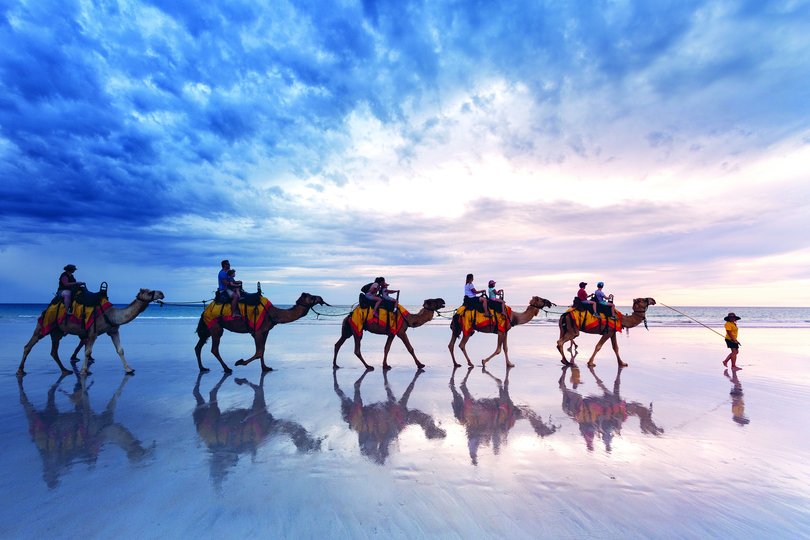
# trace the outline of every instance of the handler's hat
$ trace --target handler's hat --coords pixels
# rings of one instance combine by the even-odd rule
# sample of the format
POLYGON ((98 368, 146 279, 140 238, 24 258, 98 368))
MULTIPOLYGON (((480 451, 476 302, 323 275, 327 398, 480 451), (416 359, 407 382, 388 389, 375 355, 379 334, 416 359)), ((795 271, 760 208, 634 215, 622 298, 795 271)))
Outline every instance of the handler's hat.
POLYGON ((495 280, 491 280, 490 279, 489 284, 490 287, 495 285, 496 283, 496 281, 495 280))
POLYGON ((742 319, 738 316, 735 313, 731 312, 724 318, 725 321, 730 322, 731 322, 742 319))
POLYGON ((66 271, 74 271, 78 268, 73 264, 69 264, 64 267, 65 272, 66 271))
POLYGON ((579 287, 584 288, 584 287, 588 285, 587 284, 586 282, 580 282, 579 285, 579 287))

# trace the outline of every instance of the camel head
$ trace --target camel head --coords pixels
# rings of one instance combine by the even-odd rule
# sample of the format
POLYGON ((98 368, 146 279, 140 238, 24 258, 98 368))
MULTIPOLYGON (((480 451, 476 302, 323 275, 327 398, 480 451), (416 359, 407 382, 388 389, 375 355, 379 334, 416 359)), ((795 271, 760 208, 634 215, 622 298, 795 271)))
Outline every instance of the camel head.
POLYGON ((165 298, 164 293, 158 290, 152 290, 141 288, 136 296, 136 300, 148 303, 161 300, 165 298))
POLYGON ((646 312, 647 308, 651 305, 655 305, 656 301, 652 298, 635 298, 633 301, 633 312, 646 312))
POLYGON ((529 306, 534 307, 540 309, 548 308, 552 307, 553 303, 546 299, 542 298, 538 296, 534 296, 530 299, 529 306))
POLYGON ((314 295, 305 292, 303 292, 295 304, 303 307, 309 308, 315 305, 328 305, 320 296, 314 295))
POLYGON ((441 298, 436 298, 434 299, 426 299, 423 304, 423 308, 430 311, 437 311, 445 307, 445 301, 441 298))

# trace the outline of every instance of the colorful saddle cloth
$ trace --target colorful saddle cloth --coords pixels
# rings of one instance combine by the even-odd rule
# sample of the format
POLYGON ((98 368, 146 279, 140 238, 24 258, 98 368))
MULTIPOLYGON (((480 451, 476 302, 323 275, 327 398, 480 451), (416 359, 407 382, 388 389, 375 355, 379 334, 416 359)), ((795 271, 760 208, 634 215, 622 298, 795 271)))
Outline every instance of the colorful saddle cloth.
POLYGON ((66 323, 71 324, 81 324, 85 331, 89 330, 99 318, 108 310, 112 307, 112 303, 105 298, 100 300, 98 305, 94 306, 86 306, 81 304, 74 300, 71 307, 72 313, 66 314, 63 302, 60 297, 58 300, 54 300, 39 317, 38 322, 41 328, 40 335, 45 336, 49 334, 56 326, 60 326, 66 323))
POLYGON ((623 317, 622 312, 616 311, 617 316, 616 320, 601 314, 597 317, 593 315, 591 311, 583 311, 572 308, 567 309, 566 313, 570 314, 576 326, 580 331, 589 332, 598 332, 605 329, 605 324, 607 324, 607 328, 614 329, 618 333, 622 331, 622 321, 623 317))
POLYGON ((470 335, 475 331, 487 332, 491 333, 508 331, 511 327, 512 308, 508 306, 504 306, 505 314, 493 312, 491 317, 482 312, 461 305, 456 311, 463 335, 466 336, 470 335))
MULTIPOLYGON (((265 319, 269 315, 268 311, 272 304, 268 299, 262 296, 255 306, 250 306, 243 303, 238 303, 238 308, 242 317, 247 323, 249 328, 253 331, 260 327, 265 319)), ((209 329, 219 320, 229 322, 235 320, 233 315, 231 304, 211 303, 206 306, 203 315, 203 321, 209 329)))
POLYGON ((383 308, 379 310, 377 318, 373 316, 373 308, 369 307, 357 307, 351 312, 349 323, 355 335, 360 336, 365 328, 369 325, 376 325, 385 328, 388 335, 392 335, 398 333, 405 321, 405 316, 409 315, 408 311, 398 304, 395 313, 383 308))

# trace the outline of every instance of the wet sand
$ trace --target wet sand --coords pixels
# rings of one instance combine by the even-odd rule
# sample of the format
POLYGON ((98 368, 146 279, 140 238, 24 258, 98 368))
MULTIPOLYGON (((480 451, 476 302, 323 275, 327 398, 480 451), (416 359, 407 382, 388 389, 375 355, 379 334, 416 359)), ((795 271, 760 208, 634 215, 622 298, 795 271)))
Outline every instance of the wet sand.
MULTIPOLYGON (((736 380, 720 364, 726 353, 722 340, 707 330, 691 328, 634 329, 619 340, 623 358, 631 367, 618 371, 611 349, 602 349, 593 372, 584 366, 597 337, 580 337, 579 371, 560 369, 554 328, 515 328, 510 334, 510 357, 518 366, 507 373, 500 355, 484 370, 451 369, 448 326, 433 324, 408 332, 418 356, 429 367, 419 374, 403 345, 395 341, 390 358, 394 370, 364 373, 348 342, 341 351, 337 373, 331 370, 332 346, 340 331, 337 325, 289 324, 271 331, 267 357, 276 370, 261 378, 258 361, 225 378, 206 346, 204 362, 212 372, 199 376, 193 354, 195 321, 135 321, 120 331, 134 376, 126 377, 107 337, 93 351, 98 360, 84 385, 73 374, 60 380, 46 340, 34 347, 21 386, 14 373, 33 326, 0 323, 0 418, 4 455, 0 470, 0 537, 9 538, 74 537, 231 537, 251 535, 282 537, 465 537, 562 538, 735 537, 807 537, 810 533, 810 474, 808 416, 803 407, 810 397, 807 344, 810 329, 747 329, 741 324, 740 370, 736 380)), ((250 337, 226 334, 221 352, 230 364, 253 351, 250 337)), ((380 366, 384 338, 367 334, 362 345, 368 362, 380 366)), ((476 334, 468 348, 476 362, 495 348, 494 336, 476 334)), ((65 359, 76 340, 67 338, 62 353, 65 359)))

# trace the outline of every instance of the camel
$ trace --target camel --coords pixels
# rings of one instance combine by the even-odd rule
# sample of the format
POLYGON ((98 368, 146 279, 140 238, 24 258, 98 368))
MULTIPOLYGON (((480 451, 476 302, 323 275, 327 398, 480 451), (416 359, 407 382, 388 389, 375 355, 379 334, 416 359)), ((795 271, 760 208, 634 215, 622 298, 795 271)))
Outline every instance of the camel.
POLYGON ((337 371, 333 369, 333 389, 341 401, 341 413, 344 420, 357 433, 361 454, 382 466, 389 455, 389 446, 398 439, 401 432, 410 425, 419 425, 428 439, 442 439, 446 437, 446 431, 437 425, 433 417, 418 409, 408 408, 408 401, 415 386, 416 381, 423 371, 421 369, 416 371, 410 383, 398 401, 388 382, 387 371, 383 371, 383 379, 387 400, 365 405, 360 392, 362 381, 371 370, 367 370, 355 381, 353 399, 349 398, 341 389, 337 380, 337 371))
POLYGON ((211 371, 204 367, 201 361, 201 351, 208 338, 212 338, 211 352, 220 363, 225 373, 231 373, 232 369, 224 362, 219 352, 219 343, 225 330, 241 334, 252 333, 255 344, 255 354, 247 359, 240 359, 235 364, 240 366, 247 365, 257 359, 261 359, 261 367, 263 372, 272 371, 271 367, 267 366, 264 359, 265 345, 269 331, 278 324, 286 324, 297 320, 305 316, 314 305, 327 305, 320 296, 313 295, 303 292, 293 307, 286 309, 281 309, 271 305, 268 309, 268 313, 259 328, 254 331, 248 326, 248 319, 244 318, 232 320, 217 319, 211 327, 207 327, 201 314, 196 331, 199 340, 195 348, 195 352, 200 373, 211 371))
POLYGON ((489 373, 485 367, 481 370, 496 382, 498 390, 498 398, 474 398, 467 387, 467 379, 474 368, 470 367, 460 385, 461 395, 456 388, 454 378, 456 369, 454 369, 450 379, 449 386, 453 397, 452 406, 457 421, 465 427, 471 461, 473 465, 478 465, 478 449, 481 444, 491 445, 495 454, 499 453, 501 444, 506 445, 508 433, 518 420, 527 419, 537 435, 543 438, 554 434, 560 426, 547 425, 535 411, 526 406, 514 404, 509 394, 509 369, 503 381, 489 373))
POLYGON ((221 410, 217 397, 218 391, 231 373, 225 373, 209 392, 209 398, 207 403, 200 392, 200 383, 204 373, 199 373, 193 391, 196 407, 193 413, 193 420, 199 436, 208 449, 210 457, 210 476, 215 486, 219 490, 230 468, 236 465, 241 455, 251 455, 254 459, 260 447, 272 436, 283 435, 290 438, 300 453, 320 451, 322 439, 312 437, 304 427, 293 421, 277 418, 268 411, 265 399, 264 380, 268 372, 262 371, 258 386, 245 379, 238 378, 234 381, 238 386, 247 385, 253 390, 253 398, 250 406, 221 410))
MULTIPOLYGON (((388 327, 368 320, 364 322, 363 329, 375 334, 388 335, 384 348, 383 370, 387 370, 391 368, 387 361, 388 356, 394 337, 399 337, 413 358, 418 369, 422 369, 426 366, 419 361, 406 333, 408 328, 421 326, 433 319, 435 312, 446 306, 444 300, 440 298, 426 299, 421 310, 417 313, 404 315, 404 322, 396 333, 392 333, 388 327)), ((365 361, 361 353, 362 332, 358 335, 354 333, 350 323, 351 313, 342 322, 341 336, 334 346, 333 369, 338 369, 337 358, 340 348, 349 337, 354 336, 354 353, 360 360, 368 371, 375 369, 365 361)))
POLYGON ((620 390, 622 366, 618 368, 612 391, 607 388, 591 366, 589 370, 603 394, 602 396, 592 395, 585 397, 575 391, 568 388, 565 383, 566 369, 572 368, 571 381, 575 390, 580 382, 580 369, 575 366, 565 366, 558 382, 559 389, 562 393, 562 408, 565 413, 578 423, 588 451, 594 451, 593 440, 597 437, 601 438, 607 452, 612 452, 611 444, 614 434, 620 434, 622 425, 630 416, 638 417, 641 432, 655 436, 663 434, 664 430, 656 425, 652 418, 652 404, 647 406, 635 401, 628 401, 621 396, 620 390))
MULTIPOLYGON (((466 343, 475 331, 487 333, 497 333, 498 337, 496 350, 489 356, 481 361, 484 367, 487 362, 500 353, 503 348, 506 361, 506 366, 510 368, 516 366, 508 358, 508 352, 507 335, 509 328, 502 332, 499 331, 496 324, 492 324, 484 329, 477 328, 468 335, 462 337, 459 346, 467 361, 467 365, 471 367, 474 365, 467 354, 466 347, 466 343)), ((517 313, 513 312, 510 320, 511 326, 525 324, 535 317, 542 309, 556 305, 551 302, 538 296, 533 296, 529 302, 528 308, 523 313, 517 313)), ((458 314, 455 314, 451 322, 452 335, 448 347, 455 368, 462 366, 456 361, 453 349, 455 342, 462 333, 461 325, 458 314)))
MULTIPOLYGON (((52 342, 51 355, 63 374, 68 374, 72 372, 66 369, 59 358, 58 353, 59 342, 67 334, 79 336, 85 347, 85 358, 81 371, 81 375, 87 375, 93 347, 98 336, 105 334, 109 335, 122 362, 126 374, 133 374, 134 370, 128 364, 124 355, 124 350, 120 342, 119 327, 130 322, 147 309, 150 303, 164 299, 164 292, 141 288, 133 302, 124 308, 110 307, 89 329, 85 329, 84 324, 71 321, 66 317, 62 324, 56 326, 49 332, 52 342)), ((18 376, 25 376, 24 366, 26 359, 34 345, 45 336, 41 334, 42 329, 40 317, 32 337, 24 347, 23 356, 17 371, 18 376)))
POLYGON ((27 419, 32 440, 36 446, 42 461, 44 481, 51 490, 59 485, 60 476, 68 472, 73 464, 80 463, 95 465, 103 448, 111 444, 123 450, 131 463, 139 463, 151 455, 156 445, 146 447, 124 426, 114 419, 116 405, 130 377, 125 375, 103 411, 97 413, 91 406, 85 377, 78 377, 72 393, 68 395, 73 408, 60 411, 56 403, 56 391, 66 374, 61 374, 59 378, 48 390, 46 405, 39 410, 30 400, 23 387, 23 378, 18 378, 19 398, 27 419))
MULTIPOLYGON (((570 312, 565 312, 560 318, 559 324, 560 330, 560 337, 557 342, 557 348, 561 355, 561 363, 566 366, 574 364, 574 356, 568 361, 563 350, 564 344, 568 341, 573 341, 580 333, 580 329, 576 327, 570 312)), ((600 330, 600 327, 582 330, 586 333, 602 335, 598 342, 592 355, 587 364, 589 366, 595 366, 594 358, 607 340, 611 340, 612 347, 616 355, 619 367, 628 367, 627 363, 623 362, 620 357, 615 328, 608 327, 600 330)), ((621 325, 625 328, 632 328, 642 323, 646 326, 646 311, 649 306, 657 304, 653 298, 635 298, 633 302, 632 315, 626 315, 621 318, 621 325)))

